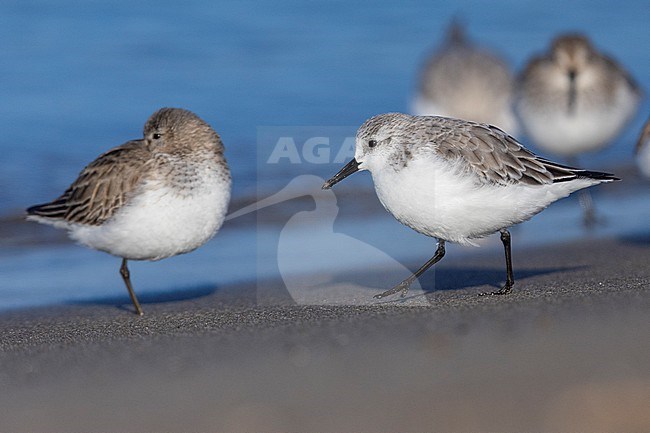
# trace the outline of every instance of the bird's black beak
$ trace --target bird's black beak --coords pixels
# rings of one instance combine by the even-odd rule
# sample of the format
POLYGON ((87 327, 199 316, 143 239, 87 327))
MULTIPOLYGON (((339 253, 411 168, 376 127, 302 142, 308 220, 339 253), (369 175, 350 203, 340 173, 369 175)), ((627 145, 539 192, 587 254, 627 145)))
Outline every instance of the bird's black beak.
POLYGON ((322 189, 330 189, 334 185, 350 175, 358 171, 359 169, 359 164, 356 159, 353 159, 348 163, 337 173, 323 184, 322 189))

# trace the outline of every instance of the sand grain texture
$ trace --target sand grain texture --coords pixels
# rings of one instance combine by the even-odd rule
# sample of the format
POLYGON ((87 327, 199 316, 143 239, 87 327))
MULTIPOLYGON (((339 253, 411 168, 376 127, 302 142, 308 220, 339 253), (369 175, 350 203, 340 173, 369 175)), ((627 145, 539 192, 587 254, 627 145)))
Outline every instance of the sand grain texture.
POLYGON ((508 297, 477 297, 478 292, 493 288, 503 281, 501 255, 479 254, 461 260, 450 257, 422 280, 423 286, 437 288, 428 294, 432 307, 409 307, 393 301, 369 306, 299 306, 284 302, 262 305, 256 302, 256 286, 220 289, 212 294, 187 301, 146 304, 146 316, 139 318, 109 302, 6 313, 0 317, 0 387, 0 431, 234 431, 360 431, 576 431, 621 432, 650 431, 650 268, 650 239, 646 236, 626 239, 586 240, 564 245, 514 251, 516 287, 508 297))

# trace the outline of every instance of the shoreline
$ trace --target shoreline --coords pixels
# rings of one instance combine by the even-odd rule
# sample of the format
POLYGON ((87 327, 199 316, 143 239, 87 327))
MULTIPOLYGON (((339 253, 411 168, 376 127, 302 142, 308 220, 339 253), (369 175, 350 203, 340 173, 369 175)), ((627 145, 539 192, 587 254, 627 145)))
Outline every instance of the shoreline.
MULTIPOLYGON (((387 281, 376 281, 376 287, 384 287, 395 278, 388 271, 405 271, 404 264, 412 271, 433 253, 433 240, 418 234, 399 223, 382 208, 373 191, 366 191, 360 196, 352 190, 343 190, 334 203, 328 202, 338 214, 321 214, 314 210, 314 197, 305 197, 289 200, 288 205, 264 209, 226 223, 214 239, 197 251, 160 262, 132 262, 138 296, 156 302, 201 298, 232 286, 243 287, 282 276, 292 278, 292 288, 300 291, 301 280, 309 279, 325 270, 320 279, 335 278, 340 274, 350 276, 346 281, 339 278, 339 283, 362 282, 362 275, 372 275, 374 267, 385 266, 387 281), (304 244, 304 236, 310 236, 312 242, 304 244), (339 249, 341 254, 323 254, 339 249)), ((122 302, 124 291, 117 272, 118 261, 110 256, 74 245, 61 230, 16 220, 16 231, 0 222, 0 244, 4 243, 0 273, 0 298, 7 309, 0 311, 0 315, 13 311, 69 304, 99 305, 122 302), (3 231, 15 233, 13 247, 11 238, 2 238, 3 231), (74 264, 74 278, 65 270, 74 264)), ((548 247, 563 242, 578 242, 585 238, 595 240, 647 238, 649 229, 645 222, 650 216, 650 194, 638 184, 634 191, 619 188, 622 182, 617 182, 596 198, 605 223, 588 232, 580 224, 580 211, 576 197, 563 200, 527 222, 512 227, 514 260, 518 260, 517 249, 525 251, 548 247)), ((481 250, 450 244, 443 265, 456 257, 462 258, 495 253, 502 257, 502 248, 497 235, 480 240, 481 250)), ((343 303, 355 292, 342 287, 330 297, 343 297, 343 303)), ((500 271, 492 279, 502 279, 500 271)))
MULTIPOLYGON (((300 302, 293 299, 281 279, 241 282, 221 286, 188 288, 141 295, 141 303, 148 308, 143 318, 133 314, 133 307, 127 293, 84 301, 29 307, 0 311, 0 330, 46 320, 71 323, 77 320, 113 320, 136 319, 133 323, 158 320, 160 315, 174 314, 180 317, 187 315, 286 307, 299 308, 335 307, 339 308, 396 309, 403 307, 419 307, 433 311, 463 302, 474 309, 481 304, 498 308, 499 303, 526 302, 536 300, 542 302, 547 297, 569 300, 587 295, 601 296, 609 292, 603 286, 604 282, 594 283, 598 276, 609 278, 633 269, 645 275, 650 275, 650 232, 616 238, 604 237, 522 247, 513 243, 513 257, 515 280, 513 291, 505 296, 479 297, 478 293, 498 288, 505 280, 505 264, 501 247, 496 240, 491 246, 479 249, 456 247, 442 261, 418 278, 423 291, 419 293, 412 289, 405 299, 395 296, 376 301, 361 292, 360 297, 368 302, 361 303, 300 302), (622 260, 614 251, 618 249, 637 250, 638 254, 622 260), (584 280, 570 278, 564 288, 557 281, 564 274, 580 275, 584 280), (414 304, 407 302, 413 297, 425 297, 430 304, 414 304), (616 273, 603 272, 602 265, 616 269, 616 273), (617 262, 628 261, 619 267, 613 261, 607 264, 609 256, 617 262), (573 295, 569 286, 579 289, 573 295), (600 261, 600 267, 589 262, 600 261), (546 289, 539 284, 550 283, 546 289), (629 261, 640 264, 635 268, 629 261)), ((395 275, 381 276, 377 280, 370 282, 368 288, 383 290, 392 284, 395 275)), ((330 283, 337 284, 331 272, 310 275, 315 279, 330 279, 330 283)), ((355 274, 361 274, 364 270, 341 272, 340 279, 353 279, 355 274)), ((407 266, 411 271, 420 265, 420 261, 411 261, 407 266)), ((8 339, 4 338, 0 343, 0 353, 6 348, 8 339)), ((381 273, 380 268, 369 271, 381 273)), ((646 283, 650 291, 650 279, 646 283)))

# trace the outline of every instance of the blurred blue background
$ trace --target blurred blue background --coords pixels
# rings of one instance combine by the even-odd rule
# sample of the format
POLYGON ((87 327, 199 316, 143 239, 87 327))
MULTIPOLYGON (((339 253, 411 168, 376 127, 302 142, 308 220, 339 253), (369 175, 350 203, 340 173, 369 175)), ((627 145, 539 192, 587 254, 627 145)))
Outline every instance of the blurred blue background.
MULTIPOLYGON (((471 39, 502 54, 517 71, 531 55, 543 51, 556 32, 583 31, 603 50, 621 62, 647 92, 650 87, 650 6, 647 1, 467 1, 447 2, 385 1, 362 3, 343 1, 169 1, 3 0, 0 4, 0 131, 0 221, 19 214, 27 206, 52 199, 64 190, 84 166, 102 152, 129 139, 139 138, 146 118, 160 106, 180 106, 194 111, 221 133, 233 173, 235 198, 265 195, 263 179, 259 179, 257 128, 261 126, 337 125, 355 127, 374 114, 390 111, 408 111, 422 62, 441 41, 453 16, 465 23, 471 39)), ((68 245, 8 247, 0 238, 0 308, 54 302, 107 292, 123 295, 115 258, 68 245)), ((222 233, 201 252, 173 260, 179 276, 154 277, 161 270, 154 264, 135 265, 136 289, 148 290, 161 284, 215 284, 243 278, 245 257, 227 254, 229 235, 234 245, 256 240, 252 233, 222 233), (211 264, 204 272, 195 271, 201 261, 211 264)), ((632 149, 642 124, 650 112, 646 98, 637 117, 611 148, 580 161, 591 169, 610 169, 631 164, 632 149)), ((431 239, 416 240, 395 222, 390 231, 417 243, 410 251, 416 257, 431 249, 431 239)), ((643 201, 629 200, 640 215, 648 215, 648 195, 643 201)), ((337 166, 314 165, 313 172, 326 178, 337 166)), ((287 182, 296 174, 286 171, 287 182)))

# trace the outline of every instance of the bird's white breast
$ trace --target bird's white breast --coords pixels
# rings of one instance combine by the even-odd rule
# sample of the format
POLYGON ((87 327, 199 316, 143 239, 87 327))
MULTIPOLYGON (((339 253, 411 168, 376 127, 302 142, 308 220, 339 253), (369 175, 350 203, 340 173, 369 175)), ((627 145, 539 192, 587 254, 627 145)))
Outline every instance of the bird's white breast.
POLYGON ((71 237, 82 244, 117 256, 135 260, 157 260, 194 250, 209 240, 223 223, 230 198, 230 180, 214 175, 206 178, 190 192, 181 192, 158 181, 149 181, 142 186, 137 194, 110 219, 100 226, 74 225, 69 227, 71 237))
POLYGON ((404 167, 398 170, 388 166, 370 168, 378 197, 386 209, 399 221, 422 234, 463 244, 472 244, 471 239, 485 236, 528 219, 545 208, 552 202, 568 195, 572 192, 598 182, 591 180, 578 180, 547 185, 533 186, 522 184, 516 184, 505 186, 481 183, 474 174, 464 171, 460 165, 455 165, 441 159, 420 157, 412 160, 404 167))

